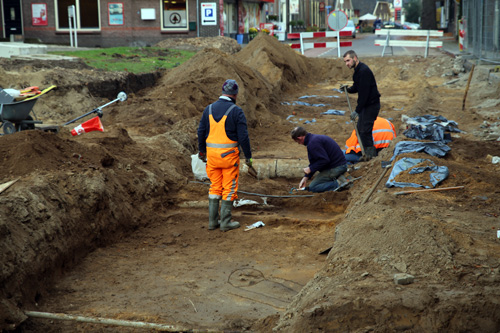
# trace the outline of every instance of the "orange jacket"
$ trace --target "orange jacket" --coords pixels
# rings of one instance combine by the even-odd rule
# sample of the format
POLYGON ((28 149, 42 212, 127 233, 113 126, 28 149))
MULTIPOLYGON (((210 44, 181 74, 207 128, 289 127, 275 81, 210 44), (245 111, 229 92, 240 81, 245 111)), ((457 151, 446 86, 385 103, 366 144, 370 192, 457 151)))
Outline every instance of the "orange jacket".
MULTIPOLYGON (((390 143, 396 136, 396 132, 393 124, 389 120, 379 117, 377 117, 374 123, 372 133, 374 145, 375 149, 380 149, 388 147, 390 143)), ((350 137, 346 142, 346 154, 351 153, 357 153, 361 152, 361 148, 358 142, 355 130, 354 129, 350 137)))

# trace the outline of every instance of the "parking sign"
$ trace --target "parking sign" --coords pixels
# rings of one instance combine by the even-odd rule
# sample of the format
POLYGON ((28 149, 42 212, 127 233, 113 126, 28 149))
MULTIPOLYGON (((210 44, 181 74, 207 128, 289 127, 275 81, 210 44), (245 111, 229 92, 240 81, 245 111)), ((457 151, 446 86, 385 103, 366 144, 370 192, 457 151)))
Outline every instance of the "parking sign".
POLYGON ((201 3, 201 24, 204 25, 215 25, 217 24, 216 11, 216 3, 201 3))

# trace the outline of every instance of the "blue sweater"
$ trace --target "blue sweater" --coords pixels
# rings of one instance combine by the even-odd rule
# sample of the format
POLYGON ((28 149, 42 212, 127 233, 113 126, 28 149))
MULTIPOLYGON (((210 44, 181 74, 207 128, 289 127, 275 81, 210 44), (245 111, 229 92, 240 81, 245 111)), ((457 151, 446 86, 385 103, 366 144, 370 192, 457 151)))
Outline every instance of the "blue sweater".
POLYGON ((305 137, 304 144, 307 147, 308 157, 310 163, 309 167, 311 171, 306 177, 311 178, 316 171, 322 171, 334 168, 338 166, 345 165, 347 162, 343 153, 338 144, 333 139, 328 136, 308 133, 305 137))
MULTIPOLYGON (((248 134, 246 118, 243 111, 240 107, 236 106, 229 114, 225 123, 225 129, 227 137, 230 139, 238 142, 244 152, 245 158, 249 159, 252 157, 250 144, 250 140, 248 134)), ((199 151, 206 153, 206 140, 209 134, 210 129, 209 116, 209 107, 207 106, 204 111, 200 121, 197 133, 198 135, 198 139, 199 151)), ((212 105, 212 114, 216 122, 220 121, 227 110, 233 105, 235 101, 229 97, 221 96, 218 101, 214 102, 212 105)))

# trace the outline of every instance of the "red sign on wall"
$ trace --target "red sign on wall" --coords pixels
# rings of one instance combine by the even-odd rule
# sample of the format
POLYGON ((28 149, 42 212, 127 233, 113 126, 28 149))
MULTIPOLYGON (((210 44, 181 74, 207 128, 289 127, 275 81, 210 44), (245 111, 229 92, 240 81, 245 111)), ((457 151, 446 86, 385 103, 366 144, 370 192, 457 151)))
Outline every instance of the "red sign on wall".
POLYGON ((266 29, 270 31, 269 35, 272 36, 274 35, 274 24, 272 23, 260 23, 259 27, 261 31, 264 29, 266 29))
POLYGON ((32 25, 35 26, 43 26, 48 25, 47 14, 47 5, 44 3, 33 3, 32 6, 32 25))
POLYGON ((320 12, 325 11, 325 4, 324 2, 320 2, 319 5, 319 10, 320 12))

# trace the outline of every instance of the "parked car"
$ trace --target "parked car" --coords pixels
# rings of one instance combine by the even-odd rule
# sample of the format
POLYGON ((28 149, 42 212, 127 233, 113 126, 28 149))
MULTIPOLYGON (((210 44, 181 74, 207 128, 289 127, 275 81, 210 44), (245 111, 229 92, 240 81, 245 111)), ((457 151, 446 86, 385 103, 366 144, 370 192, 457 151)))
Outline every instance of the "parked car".
POLYGON ((397 22, 388 21, 384 22, 383 21, 382 28, 385 29, 405 29, 402 27, 404 26, 397 22))
POLYGON ((339 31, 347 31, 351 32, 351 38, 356 38, 356 28, 354 22, 352 20, 348 20, 346 27, 345 27, 339 31))
POLYGON ((404 29, 412 30, 416 30, 420 29, 420 25, 417 23, 404 22, 406 23, 402 25, 404 29))

